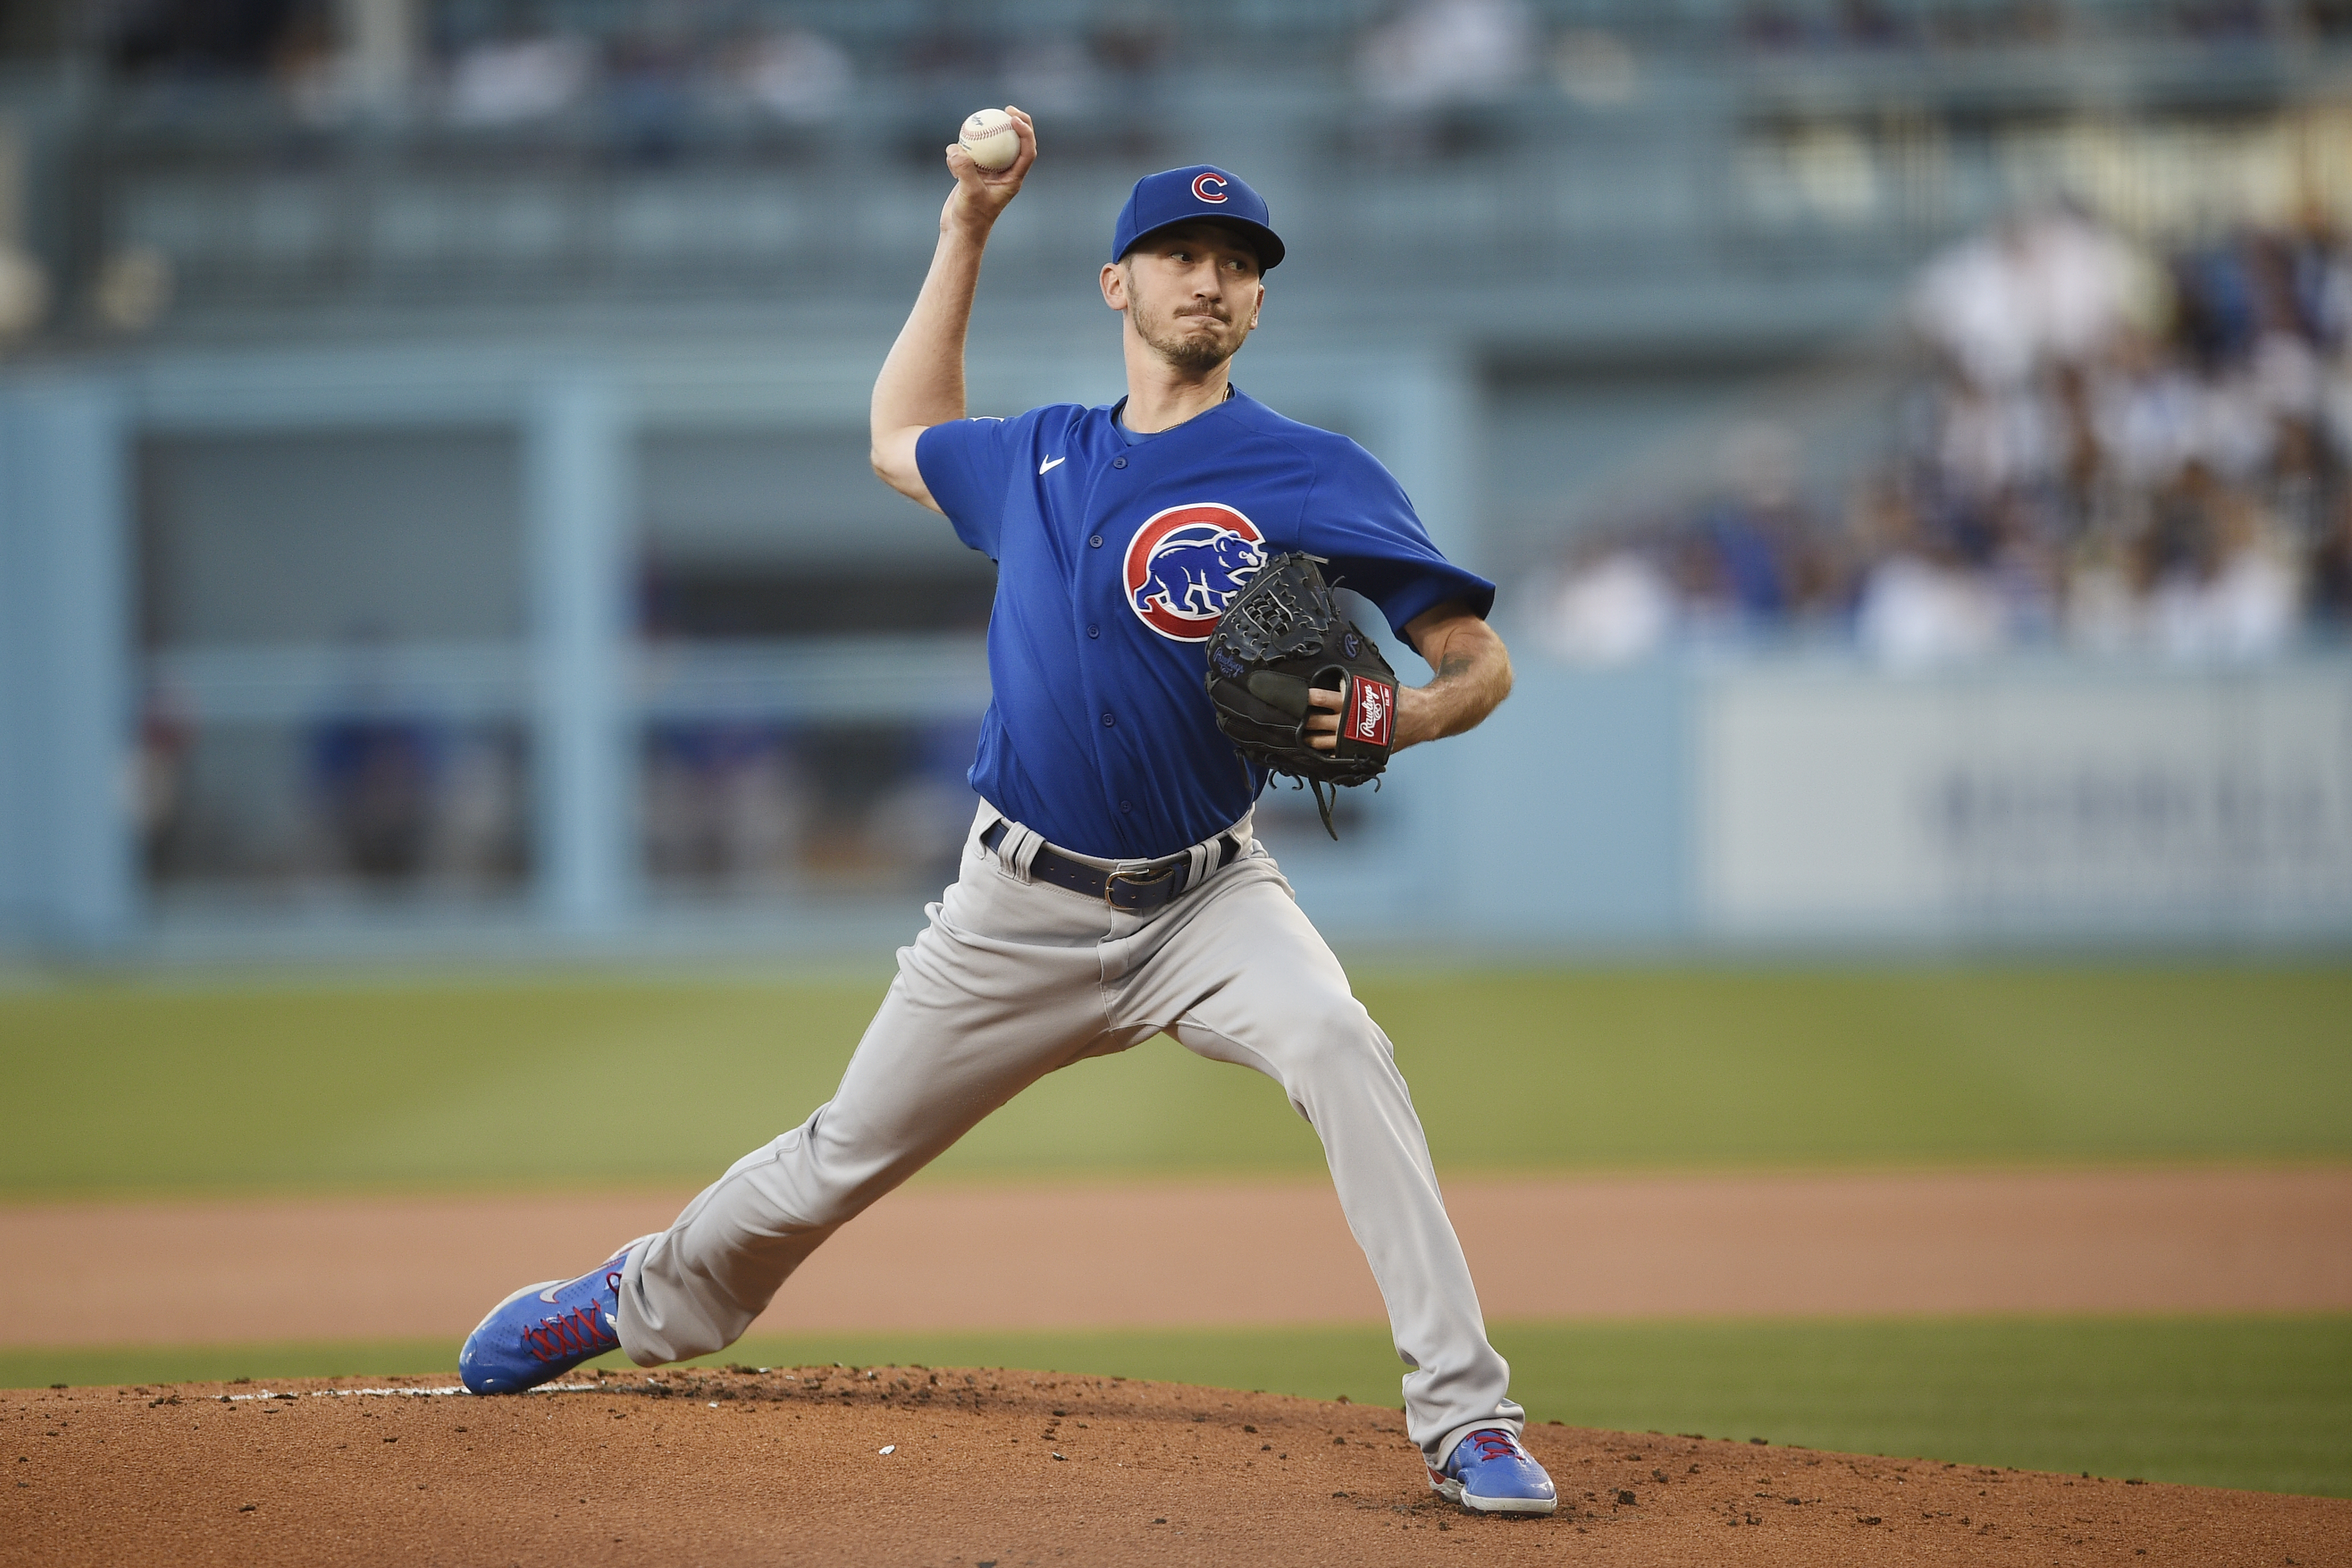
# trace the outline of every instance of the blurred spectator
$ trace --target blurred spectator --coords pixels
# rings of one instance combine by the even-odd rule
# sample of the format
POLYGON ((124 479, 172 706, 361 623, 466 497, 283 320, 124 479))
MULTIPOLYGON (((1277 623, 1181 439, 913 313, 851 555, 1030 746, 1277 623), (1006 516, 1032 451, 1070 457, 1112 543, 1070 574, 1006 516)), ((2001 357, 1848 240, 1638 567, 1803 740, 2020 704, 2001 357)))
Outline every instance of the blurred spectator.
POLYGON ((91 312, 110 330, 127 333, 141 331, 155 324, 170 306, 174 277, 169 256, 156 247, 132 245, 111 253, 101 260, 90 289, 91 312))
POLYGON ((1521 0, 1414 0, 1401 14, 1365 36, 1357 66, 1363 89, 1376 106, 1411 112, 1487 100, 1503 95, 1523 79, 1537 58, 1538 36, 1534 18, 1521 0))
POLYGON ((2148 629, 2151 643, 2165 654, 2181 658, 2258 656, 2283 649, 2294 632, 2300 587, 2296 564, 2269 519, 2247 494, 2222 486, 2200 465, 2193 465, 2166 495, 2147 539, 2148 629))
POLYGON ((1609 31, 1585 28, 1563 34, 1553 53, 1554 74, 1563 94, 1581 108, 1597 110, 1621 107, 1633 101, 1640 89, 1640 71, 1636 57, 1625 42, 1609 31))
POLYGON ((1602 530, 1575 552, 1549 603, 1548 643, 1565 657, 1601 661, 1632 656, 1665 637, 1848 629, 1861 647, 1893 664, 1928 665, 2062 637, 2085 649, 2221 660, 2268 657, 2292 646, 2308 622, 2341 636, 2352 619, 2352 344, 2346 334, 2352 258, 2324 225, 2236 234, 2157 261, 2075 210, 2028 216, 1954 248, 1922 270, 1910 317, 1929 355, 1898 407, 1891 447, 1839 518, 1792 493, 1793 462, 1738 435, 1722 492, 1636 528, 1602 530), (1663 606, 1643 598, 1659 582, 1672 594, 1663 606))
POLYGON ((508 125, 552 116, 579 102, 593 83, 597 65, 597 48, 588 38, 567 35, 542 35, 483 41, 463 51, 450 72, 447 93, 447 116, 460 125, 485 127, 508 125))
POLYGON ((790 124, 814 124, 824 120, 845 104, 854 83, 854 68, 848 54, 831 40, 806 29, 792 29, 757 37, 735 52, 727 73, 735 89, 760 108, 790 124))
POLYGON ((768 720, 693 719, 657 723, 647 733, 644 799, 647 868, 657 883, 753 894, 778 892, 814 877, 838 884, 879 887, 930 879, 957 858, 977 802, 964 776, 979 736, 977 719, 858 727, 793 726, 768 720))
POLYGON ((2068 208, 2004 225, 1998 233, 1958 246, 1928 267, 1914 293, 1914 319, 1923 337, 1948 355, 1971 382, 1990 392, 2014 386, 2037 370, 2059 363, 2077 363, 2104 349, 2129 322, 2146 319, 2155 282, 2143 257, 2122 239, 2068 208))
POLYGON ((706 722, 657 725, 649 735, 644 804, 648 869, 660 881, 709 884, 746 891, 772 890, 788 883, 797 865, 814 808, 812 789, 796 749, 782 727, 765 723, 706 722))
POLYGON ((12 240, 0 237, 0 347, 36 329, 48 315, 51 291, 47 269, 30 253, 12 240))
POLYGON ((186 794, 185 777, 196 734, 186 694, 173 684, 159 683, 150 689, 140 719, 134 804, 150 874, 167 865, 176 846, 172 841, 183 825, 186 794))
POLYGON ((2341 635, 2352 632, 2352 507, 2340 502, 2331 524, 2320 537, 2311 562, 2311 604, 2321 623, 2341 635))
POLYGON ((879 857, 923 878, 954 868, 979 801, 966 776, 980 738, 978 723, 964 719, 945 719, 920 726, 909 738, 904 774, 874 800, 866 825, 866 833, 879 857))
POLYGON ((443 749, 432 837, 431 871, 445 884, 480 889, 517 883, 527 867, 528 852, 524 841, 524 738, 518 726, 453 726, 443 749))
POLYGON ((312 771, 322 816, 343 869, 365 882, 393 883, 412 880, 424 869, 431 828, 438 758, 433 728, 421 719, 394 714, 354 712, 329 716, 319 724, 312 737, 312 771))
POLYGON ((2095 372, 2091 400, 2094 435, 2116 479, 2135 489, 2154 486, 2181 468, 2198 450, 2201 440, 2202 396, 2186 366, 2165 360, 2150 343, 2128 342, 2095 372))
POLYGON ((1638 549, 1616 548, 1563 580, 1545 622, 1545 642, 1553 653, 1576 664, 1615 664, 1637 661, 1663 646, 1675 628, 1677 611, 1672 584, 1656 564, 1638 549))
POLYGON ((1873 569, 1856 613, 1857 640, 1865 650, 1895 667, 1915 667, 1982 655, 1999 646, 2000 632, 1999 605, 1989 587, 1977 576, 1926 559, 1907 555, 1892 558, 1873 569))
POLYGON ((679 154, 688 139, 693 110, 692 96, 697 64, 688 39, 677 35, 648 32, 624 37, 612 48, 604 99, 619 150, 627 157, 644 162, 663 162, 679 154))

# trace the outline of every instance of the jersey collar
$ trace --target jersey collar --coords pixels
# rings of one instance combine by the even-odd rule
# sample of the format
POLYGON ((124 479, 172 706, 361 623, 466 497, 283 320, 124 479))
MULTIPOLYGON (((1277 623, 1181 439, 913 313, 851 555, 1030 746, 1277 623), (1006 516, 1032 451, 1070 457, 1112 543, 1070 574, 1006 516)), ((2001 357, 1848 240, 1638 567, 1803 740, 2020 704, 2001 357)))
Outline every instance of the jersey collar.
POLYGON ((1129 399, 1123 394, 1109 409, 1110 419, 1115 434, 1129 447, 1138 446, 1192 427, 1247 399, 1236 385, 1229 382, 1227 394, 1220 402, 1194 416, 1165 430, 1148 434, 1133 432, 1124 424, 1123 411, 1129 399))

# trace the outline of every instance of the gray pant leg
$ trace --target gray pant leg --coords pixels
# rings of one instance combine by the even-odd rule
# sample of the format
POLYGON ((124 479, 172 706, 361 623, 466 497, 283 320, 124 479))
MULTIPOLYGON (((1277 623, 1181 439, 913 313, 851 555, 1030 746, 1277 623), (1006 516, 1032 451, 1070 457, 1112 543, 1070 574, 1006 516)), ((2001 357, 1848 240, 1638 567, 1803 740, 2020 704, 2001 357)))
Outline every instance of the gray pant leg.
POLYGON ((1410 1433, 1434 1466, 1465 1429, 1484 1426, 1521 1427, 1524 1411, 1508 1397, 1508 1364, 1488 1342, 1470 1271, 1444 1204, 1426 1142, 1388 1039, 1352 995, 1343 969, 1279 880, 1244 865, 1212 883, 1139 972, 1120 1016, 1164 1021, 1180 1042, 1202 1056, 1252 1067, 1276 1080, 1321 1139, 1341 1206, 1386 1302, 1398 1354, 1411 1370, 1402 1380, 1410 1433))
POLYGON ((836 1095, 799 1127, 743 1158, 685 1209, 670 1229, 632 1250, 620 1291, 619 1340, 633 1361, 646 1365, 712 1353, 740 1338, 794 1270, 835 1230, 936 1157, 978 1122, 1043 1074, 1102 1047, 1106 1026, 1094 915, 1081 902, 1018 883, 989 855, 968 849, 962 874, 913 946, 899 952, 899 972, 851 1060, 836 1095), (1055 915, 1083 916, 1067 931, 1053 928, 1055 915))
POLYGON ((1165 1028, 1197 1053, 1253 1067, 1275 1079, 1322 1138, 1343 1208, 1389 1305, 1412 1436, 1433 1463, 1472 1426, 1519 1426, 1522 1411, 1507 1397, 1508 1367, 1487 1343, 1469 1271, 1443 1207, 1425 1142, 1387 1040, 1351 996, 1343 972, 1263 854, 1231 868, 1152 921, 1116 915, 1054 889, 1029 886, 971 844, 961 876, 915 945, 900 953, 900 972, 852 1061, 837 1095, 801 1127, 746 1157, 691 1204, 669 1230, 632 1250, 621 1291, 620 1341, 634 1361, 646 1365, 719 1350, 741 1335, 796 1266, 838 1227, 909 1176, 1034 1079, 1082 1057, 1130 1045, 1165 1028))

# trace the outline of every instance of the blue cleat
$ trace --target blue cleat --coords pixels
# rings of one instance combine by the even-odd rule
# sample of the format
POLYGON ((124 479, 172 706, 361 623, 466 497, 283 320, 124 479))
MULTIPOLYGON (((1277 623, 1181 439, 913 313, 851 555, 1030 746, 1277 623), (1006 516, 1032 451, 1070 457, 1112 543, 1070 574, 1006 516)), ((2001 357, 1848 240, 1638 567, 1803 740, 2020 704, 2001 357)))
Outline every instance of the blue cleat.
POLYGON ((1430 1486, 1445 1498, 1476 1512, 1550 1514, 1557 1509, 1557 1490, 1545 1469, 1528 1454, 1511 1429, 1497 1427, 1474 1430, 1458 1440, 1442 1469, 1429 1469, 1430 1486))
POLYGON ((526 1287, 499 1303, 469 1335, 459 1355, 459 1368, 465 1386, 476 1395, 518 1393, 561 1375, 593 1357, 617 1347, 617 1293, 628 1252, 646 1238, 640 1238, 588 1273, 569 1281, 549 1281, 526 1287))

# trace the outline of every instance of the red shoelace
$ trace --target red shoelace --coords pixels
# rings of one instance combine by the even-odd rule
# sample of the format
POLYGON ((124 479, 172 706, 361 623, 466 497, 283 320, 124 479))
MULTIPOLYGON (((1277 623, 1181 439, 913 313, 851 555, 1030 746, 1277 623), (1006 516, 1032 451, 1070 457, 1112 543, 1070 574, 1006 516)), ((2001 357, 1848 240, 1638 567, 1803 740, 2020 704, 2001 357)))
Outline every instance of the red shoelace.
POLYGON ((1486 1429, 1471 1433, 1466 1439, 1477 1448, 1476 1458, 1482 1461, 1495 1458, 1517 1457, 1519 1450, 1517 1441, 1505 1429, 1486 1429))
MULTIPOLYGON (((524 1346, 535 1359, 542 1363, 610 1349, 618 1343, 617 1335, 604 1326, 596 1302, 593 1301, 525 1329, 522 1333, 524 1346)), ((606 1288, 617 1290, 621 1276, 617 1270, 605 1276, 606 1288)))

